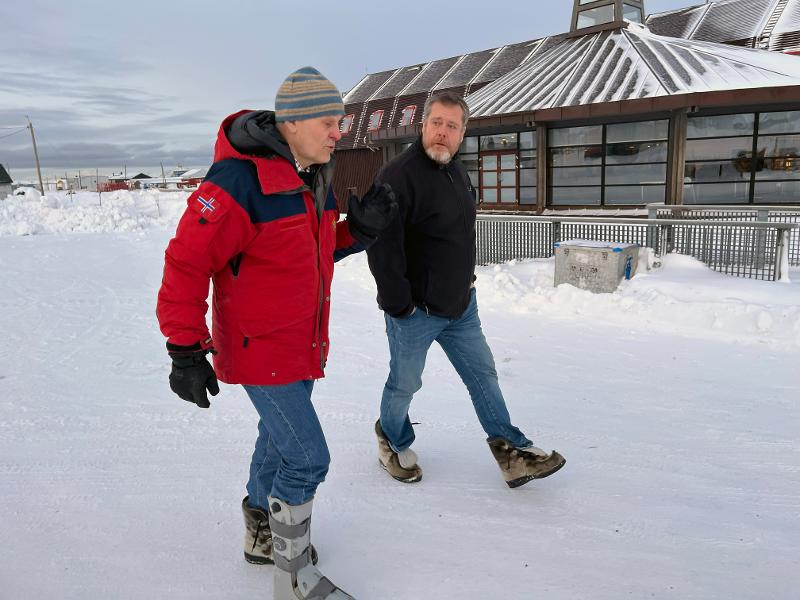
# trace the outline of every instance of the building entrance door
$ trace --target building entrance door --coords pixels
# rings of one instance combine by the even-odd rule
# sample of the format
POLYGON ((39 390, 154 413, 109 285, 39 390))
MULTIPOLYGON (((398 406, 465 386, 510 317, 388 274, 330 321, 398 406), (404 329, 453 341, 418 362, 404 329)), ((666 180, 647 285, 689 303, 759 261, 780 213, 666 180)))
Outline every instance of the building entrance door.
POLYGON ((518 202, 518 177, 517 154, 515 150, 509 151, 483 152, 480 157, 480 194, 481 202, 485 204, 512 204, 518 202))

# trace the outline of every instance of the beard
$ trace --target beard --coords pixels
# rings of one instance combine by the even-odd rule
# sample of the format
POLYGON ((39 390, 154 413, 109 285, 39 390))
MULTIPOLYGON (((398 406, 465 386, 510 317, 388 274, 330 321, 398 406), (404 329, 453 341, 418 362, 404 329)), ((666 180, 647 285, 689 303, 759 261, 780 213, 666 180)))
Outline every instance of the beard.
POLYGON ((445 150, 437 151, 431 148, 425 149, 425 151, 428 157, 435 162, 442 165, 447 165, 451 161, 452 157, 449 151, 445 150))

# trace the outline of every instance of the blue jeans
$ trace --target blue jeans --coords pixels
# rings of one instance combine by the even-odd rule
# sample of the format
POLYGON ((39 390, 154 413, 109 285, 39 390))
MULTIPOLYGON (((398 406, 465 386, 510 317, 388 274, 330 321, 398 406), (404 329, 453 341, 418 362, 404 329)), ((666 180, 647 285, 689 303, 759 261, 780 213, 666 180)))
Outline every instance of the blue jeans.
POLYGON ((247 489, 250 505, 264 509, 269 506, 268 496, 272 496, 292 505, 304 504, 314 496, 317 488, 326 476, 330 461, 330 456, 325 438, 311 399, 314 380, 304 380, 285 385, 243 386, 259 415, 258 435, 250 466, 250 473, 247 489))
POLYGON ((398 319, 385 314, 386 328, 390 353, 390 372, 383 391, 380 413, 381 427, 393 450, 399 452, 411 446, 416 436, 407 413, 413 396, 422 386, 422 375, 428 350, 434 341, 438 342, 468 389, 477 416, 488 437, 500 436, 516 447, 521 448, 533 445, 510 421, 510 417, 499 385, 493 357, 482 331, 477 308, 475 288, 470 291, 470 302, 463 314, 457 319, 449 319, 426 314, 425 310, 419 308, 409 317, 398 319))

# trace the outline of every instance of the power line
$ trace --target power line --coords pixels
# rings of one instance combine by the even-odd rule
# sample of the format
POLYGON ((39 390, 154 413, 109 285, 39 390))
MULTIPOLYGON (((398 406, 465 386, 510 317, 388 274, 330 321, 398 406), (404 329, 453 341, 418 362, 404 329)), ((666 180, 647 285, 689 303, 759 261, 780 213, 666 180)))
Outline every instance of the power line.
POLYGON ((20 133, 26 129, 27 129, 27 126, 25 126, 11 133, 1 136, 0 135, 0 139, 5 139, 3 138, 9 137, 18 133, 20 133))

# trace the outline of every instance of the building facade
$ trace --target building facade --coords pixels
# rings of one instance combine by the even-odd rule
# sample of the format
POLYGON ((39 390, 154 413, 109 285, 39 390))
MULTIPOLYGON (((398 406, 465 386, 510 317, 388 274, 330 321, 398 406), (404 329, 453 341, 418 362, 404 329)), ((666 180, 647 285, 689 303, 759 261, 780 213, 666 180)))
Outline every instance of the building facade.
POLYGON ((450 90, 465 95, 473 115, 459 155, 480 193, 480 209, 547 212, 568 209, 640 209, 649 204, 800 204, 800 58, 777 50, 745 48, 744 38, 759 46, 794 39, 783 30, 796 26, 800 0, 727 0, 646 18, 640 0, 575 0, 570 31, 556 36, 367 76, 345 96, 346 114, 342 127, 344 135, 338 154, 337 192, 342 199, 350 188, 362 194, 381 165, 417 137, 423 104, 433 91, 450 90), (748 9, 752 23, 742 29, 731 29, 731 45, 699 38, 716 30, 708 19, 717 18, 717 30, 724 29, 734 9, 748 9), (684 38, 655 34, 646 24, 665 30, 670 17, 674 31, 682 18, 684 38))

